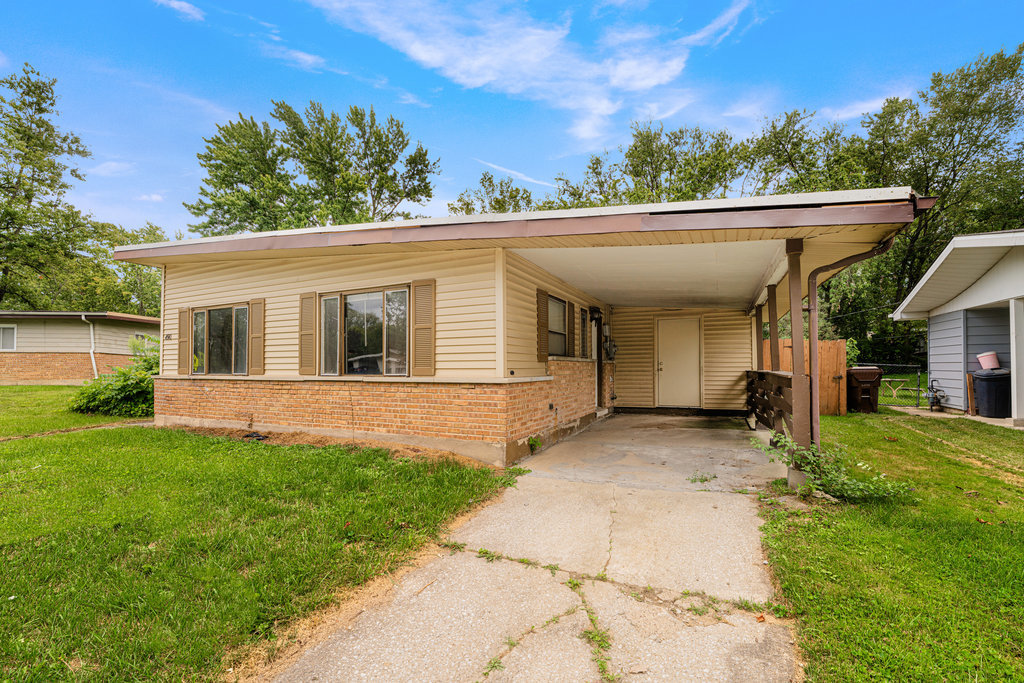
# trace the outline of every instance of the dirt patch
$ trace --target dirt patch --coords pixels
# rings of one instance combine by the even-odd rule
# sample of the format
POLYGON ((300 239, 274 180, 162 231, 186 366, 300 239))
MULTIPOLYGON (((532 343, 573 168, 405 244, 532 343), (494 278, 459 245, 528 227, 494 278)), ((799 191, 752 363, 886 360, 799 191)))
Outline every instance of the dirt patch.
POLYGON ((173 428, 211 437, 224 437, 241 441, 260 441, 267 444, 278 445, 309 445, 317 447, 332 446, 343 446, 357 448, 371 448, 388 450, 395 458, 415 458, 433 460, 454 460, 464 465, 495 470, 503 469, 450 451, 368 439, 354 439, 298 432, 278 432, 268 431, 258 432, 265 439, 257 439, 247 436, 256 433, 251 430, 241 429, 181 426, 173 428))
MULTIPOLYGON (((224 681, 236 681, 246 683, 271 680, 294 664, 305 651, 322 643, 339 630, 352 628, 356 619, 365 612, 385 604, 391 600, 393 590, 405 575, 452 551, 435 543, 429 543, 398 568, 369 580, 363 585, 339 591, 330 605, 278 629, 276 640, 266 640, 229 653, 225 658, 228 668, 220 678, 224 681)), ((447 527, 448 534, 461 526, 483 508, 500 501, 503 489, 493 497, 475 505, 455 518, 447 527)))
POLYGON ((0 442, 26 439, 38 437, 84 431, 122 427, 133 426, 152 426, 152 420, 136 420, 134 421, 125 421, 104 423, 64 429, 47 431, 25 435, 20 435, 5 437, 0 437, 0 442))

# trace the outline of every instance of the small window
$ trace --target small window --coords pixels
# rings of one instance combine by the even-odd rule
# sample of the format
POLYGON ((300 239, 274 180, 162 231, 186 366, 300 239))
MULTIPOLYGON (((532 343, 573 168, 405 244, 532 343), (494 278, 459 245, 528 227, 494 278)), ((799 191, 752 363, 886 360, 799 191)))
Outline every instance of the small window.
POLYGON ((554 356, 567 356, 567 306, 566 302, 555 297, 549 296, 548 307, 548 331, 549 337, 548 354, 554 356))
POLYGON ((193 354, 192 370, 193 374, 247 374, 248 338, 248 306, 229 306, 193 311, 192 350, 193 354))
POLYGON ((589 358, 590 354, 589 333, 589 313, 587 308, 581 306, 580 311, 579 341, 580 345, 580 358, 589 358))
POLYGON ((409 293, 407 288, 396 288, 342 295, 329 295, 321 297, 320 320, 320 375, 380 375, 403 376, 408 375, 408 303, 409 293))
POLYGON ((16 325, 0 325, 0 351, 16 351, 16 325))

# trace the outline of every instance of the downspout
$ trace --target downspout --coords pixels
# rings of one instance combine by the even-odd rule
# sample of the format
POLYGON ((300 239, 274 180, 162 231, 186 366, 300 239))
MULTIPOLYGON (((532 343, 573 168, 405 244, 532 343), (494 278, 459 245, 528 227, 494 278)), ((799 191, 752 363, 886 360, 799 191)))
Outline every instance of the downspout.
POLYGON ((597 322, 597 330, 598 340, 596 354, 596 375, 598 402, 597 408, 602 408, 604 399, 603 390, 603 379, 604 369, 603 365, 604 347, 603 322, 603 312, 601 308, 597 307, 590 307, 590 319, 597 322))
POLYGON ((818 277, 826 272, 844 268, 864 260, 884 254, 892 247, 895 237, 893 236, 868 251, 853 255, 824 266, 812 270, 807 279, 809 328, 808 337, 808 351, 810 382, 810 408, 811 442, 816 445, 820 445, 819 385, 818 375, 819 371, 818 344, 818 312, 817 295, 818 277))
POLYGON ((90 328, 90 351, 89 351, 93 373, 93 377, 94 379, 98 378, 98 370, 95 355, 95 337, 94 324, 86 318, 86 314, 82 314, 81 317, 82 321, 87 323, 90 328))

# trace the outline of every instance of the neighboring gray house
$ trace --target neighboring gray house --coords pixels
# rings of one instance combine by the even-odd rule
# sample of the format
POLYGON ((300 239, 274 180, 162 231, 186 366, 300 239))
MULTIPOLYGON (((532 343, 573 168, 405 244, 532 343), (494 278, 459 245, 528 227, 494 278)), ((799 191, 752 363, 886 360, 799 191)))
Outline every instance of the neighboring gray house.
POLYGON ((1000 367, 1011 369, 1012 378, 1012 412, 1015 425, 1024 426, 1024 229, 962 236, 954 238, 914 289, 893 313, 893 320, 928 320, 928 361, 929 377, 946 395, 943 406, 966 411, 966 373, 981 369, 976 355, 986 352, 996 352, 1000 367))

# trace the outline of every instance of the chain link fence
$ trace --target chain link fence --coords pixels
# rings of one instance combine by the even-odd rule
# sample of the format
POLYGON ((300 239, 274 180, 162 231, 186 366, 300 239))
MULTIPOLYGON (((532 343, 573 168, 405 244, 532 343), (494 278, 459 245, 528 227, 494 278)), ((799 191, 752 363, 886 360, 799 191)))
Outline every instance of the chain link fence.
POLYGON ((882 377, 879 389, 879 405, 913 407, 927 407, 927 399, 925 395, 928 385, 927 370, 920 365, 904 364, 882 363, 859 361, 858 366, 875 366, 882 370, 882 377))

